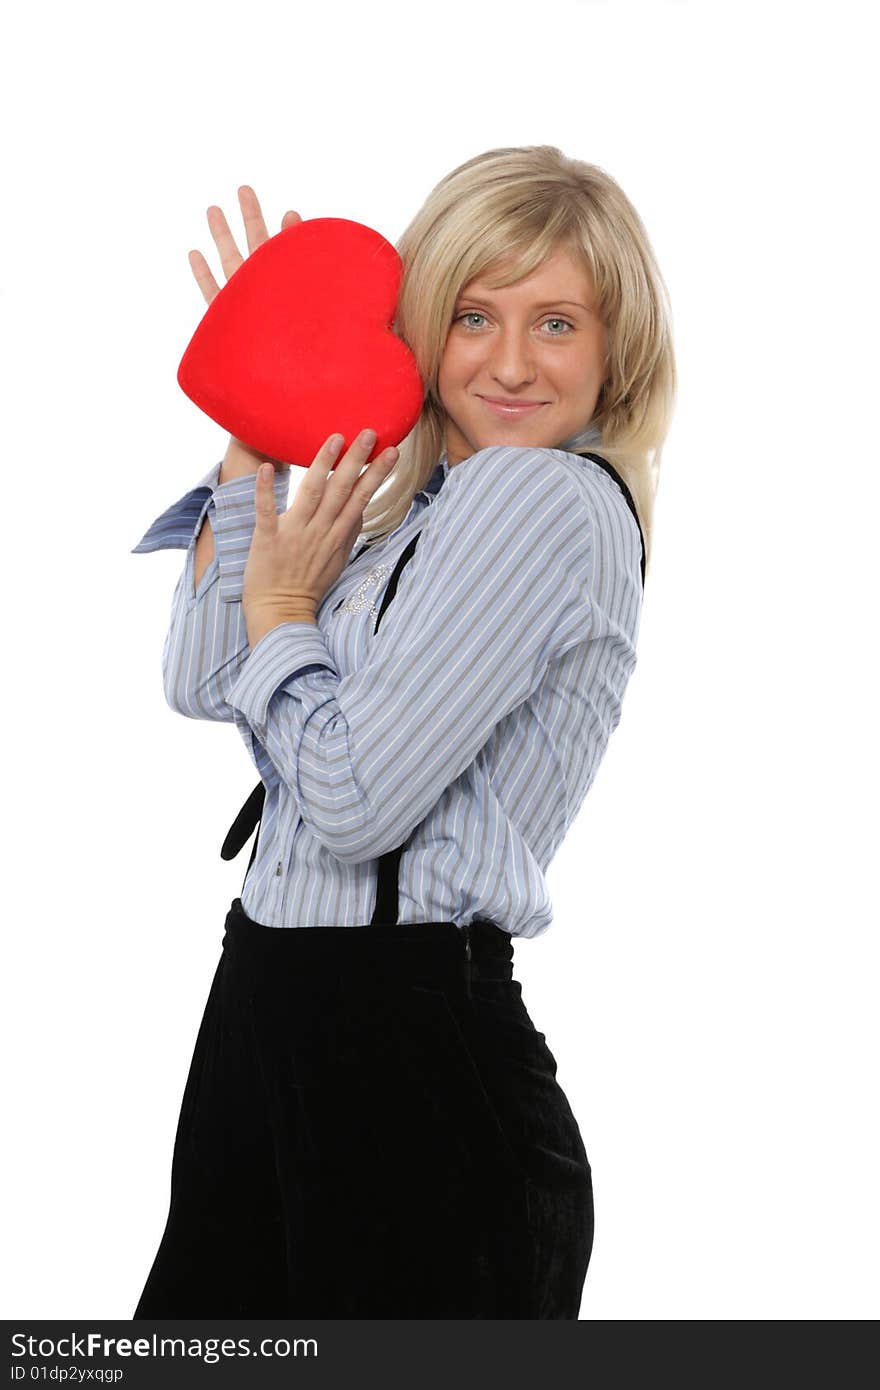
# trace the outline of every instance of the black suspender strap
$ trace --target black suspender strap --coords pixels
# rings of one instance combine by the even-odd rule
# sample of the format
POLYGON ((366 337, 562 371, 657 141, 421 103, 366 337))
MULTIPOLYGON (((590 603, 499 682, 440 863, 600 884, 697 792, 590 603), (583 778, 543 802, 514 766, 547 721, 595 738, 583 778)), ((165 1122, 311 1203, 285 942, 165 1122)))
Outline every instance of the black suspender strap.
POLYGON ((405 842, 379 857, 377 887, 375 905, 370 925, 397 925, 399 916, 399 864, 406 844, 411 836, 405 842))
POLYGON ((387 607, 394 597, 396 592, 400 574, 414 553, 422 532, 418 532, 412 538, 400 555, 385 589, 374 627, 374 636, 378 631, 381 619, 387 607))
MULTIPOLYGON (((378 878, 376 900, 371 925, 384 924, 397 924, 399 915, 399 864, 405 847, 414 832, 397 847, 380 856, 378 863, 378 878)), ((417 532, 409 542, 398 559, 384 592, 374 627, 374 636, 378 631, 379 625, 388 605, 395 596, 400 574, 415 552, 421 533, 417 532)))
MULTIPOLYGON (((249 796, 237 815, 224 840, 220 853, 223 860, 231 860, 237 855, 261 820, 265 797, 265 785, 261 779, 249 796)), ((258 834, 254 840, 250 859, 246 871, 245 880, 255 857, 258 839, 258 834)))
POLYGON ((641 542, 641 574, 643 588, 645 581, 645 549, 644 536, 636 507, 629 488, 624 480, 608 461, 598 454, 594 453, 584 453, 581 457, 587 457, 599 465, 618 483, 637 524, 641 542))

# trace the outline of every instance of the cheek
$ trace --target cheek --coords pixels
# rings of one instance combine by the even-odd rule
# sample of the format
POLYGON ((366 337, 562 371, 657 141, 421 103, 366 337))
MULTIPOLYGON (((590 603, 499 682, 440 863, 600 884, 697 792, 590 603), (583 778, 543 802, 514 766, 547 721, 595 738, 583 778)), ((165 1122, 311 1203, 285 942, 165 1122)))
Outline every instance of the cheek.
POLYGON ((573 392, 579 389, 583 390, 586 386, 591 387, 601 382, 603 370, 601 352, 597 349, 570 361, 566 366, 564 375, 566 383, 573 392))
POLYGON ((448 338, 441 361, 440 374, 452 383, 467 381, 478 365, 480 354, 479 346, 475 342, 466 340, 453 334, 448 338))
POLYGON ((447 355, 441 364, 439 375, 439 384, 442 391, 453 392, 462 386, 468 377, 457 355, 447 355))

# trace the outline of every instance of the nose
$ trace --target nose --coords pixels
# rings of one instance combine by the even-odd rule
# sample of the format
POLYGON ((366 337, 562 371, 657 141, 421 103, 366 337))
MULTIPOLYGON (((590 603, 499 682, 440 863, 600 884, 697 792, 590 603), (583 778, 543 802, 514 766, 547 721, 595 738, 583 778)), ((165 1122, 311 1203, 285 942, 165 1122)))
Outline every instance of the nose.
POLYGON ((522 334, 512 331, 500 331, 489 350, 488 375, 498 384, 501 394, 512 394, 533 382, 536 376, 536 368, 534 358, 534 345, 527 334, 522 334))

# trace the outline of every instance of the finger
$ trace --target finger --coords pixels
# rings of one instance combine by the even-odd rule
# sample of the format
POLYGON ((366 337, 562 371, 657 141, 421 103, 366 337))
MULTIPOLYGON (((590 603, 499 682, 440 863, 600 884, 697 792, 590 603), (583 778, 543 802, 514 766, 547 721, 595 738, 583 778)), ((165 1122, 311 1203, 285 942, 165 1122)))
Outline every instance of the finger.
POLYGON ((210 230, 220 255, 221 264, 227 280, 243 262, 243 258, 233 237, 224 214, 219 206, 213 205, 207 209, 207 218, 210 230))
POLYGON ((215 279, 205 258, 200 251, 193 249, 188 254, 189 263, 197 283, 207 303, 211 302, 218 293, 220 288, 215 279))
POLYGON ((369 459, 376 443, 375 432, 361 431, 352 444, 342 460, 334 469, 330 481, 339 494, 351 491, 361 477, 375 476, 362 471, 367 463, 371 471, 377 464, 394 463, 397 459, 397 450, 392 447, 383 451, 374 459, 369 459))
POLYGON ((274 468, 270 465, 261 464, 257 471, 255 487, 255 508, 257 529, 267 534, 271 534, 277 529, 278 517, 276 509, 274 487, 274 468))
MULTIPOLYGON (((344 441, 340 434, 330 436, 315 456, 298 488, 297 501, 305 518, 310 519, 317 515, 331 525, 352 492, 375 444, 375 435, 371 440, 367 431, 362 431, 353 442, 340 463, 334 464, 344 441)), ((381 480, 376 471, 384 476, 396 460, 397 454, 394 449, 383 452, 367 471, 370 493, 381 480)))
POLYGON ((312 511, 317 506, 323 496, 326 482, 344 444, 344 437, 340 434, 333 434, 325 441, 306 470, 298 491, 298 496, 301 492, 309 502, 313 504, 312 511))
MULTIPOLYGON (((328 491, 328 481, 338 473, 342 465, 337 464, 335 473, 331 472, 344 443, 344 438, 340 433, 329 437, 315 455, 298 487, 294 506, 303 520, 309 521, 319 513, 328 526, 332 523, 341 506, 338 481, 325 502, 328 491)), ((370 450, 362 446, 358 449, 357 440, 346 456, 349 467, 348 485, 343 495, 347 496, 358 469, 366 460, 370 450), (352 465, 355 473, 351 477, 352 465)))
POLYGON ((250 185, 241 185, 238 190, 239 202, 244 222, 249 253, 253 251, 270 237, 256 193, 250 185))
POLYGON ((351 525, 360 514, 368 500, 388 475, 397 461, 398 453, 394 447, 385 450, 364 468, 376 441, 364 440, 362 433, 354 443, 322 489, 322 506, 331 525, 336 517, 341 526, 351 525))
POLYGON ((361 528, 363 521, 363 513, 370 499, 389 475, 396 464, 398 455, 396 448, 386 450, 370 463, 364 472, 356 481, 338 515, 332 529, 340 528, 344 532, 353 527, 355 536, 361 528))
POLYGON ((296 211, 287 211, 283 216, 281 226, 283 231, 289 226, 295 225, 303 221, 302 217, 296 211))

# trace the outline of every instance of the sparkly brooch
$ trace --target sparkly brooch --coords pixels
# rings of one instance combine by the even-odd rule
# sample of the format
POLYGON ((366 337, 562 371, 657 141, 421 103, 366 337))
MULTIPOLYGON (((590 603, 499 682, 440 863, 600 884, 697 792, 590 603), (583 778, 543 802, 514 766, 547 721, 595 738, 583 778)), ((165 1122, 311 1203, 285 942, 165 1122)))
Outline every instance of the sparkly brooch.
POLYGON ((369 611, 374 616, 378 613, 372 597, 368 597, 368 591, 378 585, 392 565, 388 562, 372 567, 368 572, 358 587, 339 607, 345 613, 354 614, 360 612, 365 606, 369 606, 369 611))

